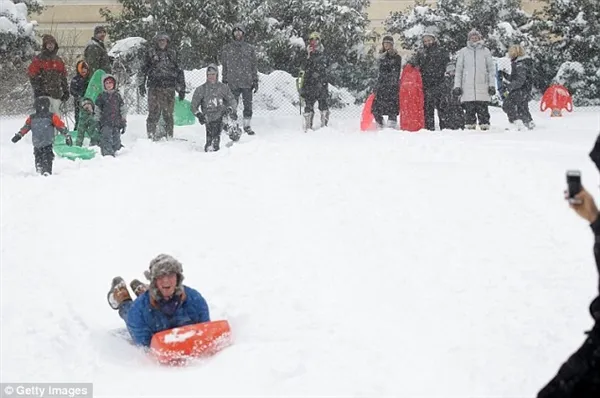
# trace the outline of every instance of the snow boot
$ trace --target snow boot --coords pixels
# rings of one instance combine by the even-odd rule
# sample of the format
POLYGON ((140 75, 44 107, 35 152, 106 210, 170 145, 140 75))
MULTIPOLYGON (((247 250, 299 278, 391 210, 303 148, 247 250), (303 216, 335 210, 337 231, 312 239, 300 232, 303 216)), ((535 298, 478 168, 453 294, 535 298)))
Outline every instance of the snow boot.
POLYGON ((249 118, 244 118, 243 121, 243 126, 244 132, 245 132, 249 135, 254 135, 255 133, 251 128, 251 119, 249 118))
POLYGON ((308 113, 305 113, 304 116, 304 131, 306 132, 308 130, 313 128, 313 125, 314 113, 312 112, 308 113))
POLYGON ((136 297, 138 297, 146 291, 148 290, 148 285, 136 279, 135 279, 130 282, 130 286, 136 297))
POLYGON ((397 121, 393 119, 388 119, 387 127, 389 128, 396 129, 397 127, 397 121))
POLYGON ((475 130, 477 126, 474 124, 468 124, 464 126, 466 127, 465 128, 469 130, 475 130))
POLYGON ((213 137, 208 137, 206 144, 204 148, 205 152, 215 152, 219 150, 220 148, 220 136, 215 136, 213 137))
POLYGON ((329 119, 330 111, 328 110, 323 110, 325 111, 320 111, 320 115, 321 127, 327 127, 329 119))
POLYGON ((236 124, 229 125, 227 130, 226 130, 230 139, 235 142, 239 141, 239 140, 241 136, 242 132, 237 122, 236 124))
POLYGON ((490 125, 488 124, 482 124, 481 123, 480 128, 482 131, 486 131, 490 129, 490 125))
POLYGON ((122 277, 115 277, 112 281, 110 290, 107 295, 107 299, 110 307, 117 311, 123 302, 132 300, 126 284, 122 277))
POLYGON ((536 126, 534 122, 532 121, 528 121, 530 122, 525 123, 525 125, 529 130, 533 130, 536 126))

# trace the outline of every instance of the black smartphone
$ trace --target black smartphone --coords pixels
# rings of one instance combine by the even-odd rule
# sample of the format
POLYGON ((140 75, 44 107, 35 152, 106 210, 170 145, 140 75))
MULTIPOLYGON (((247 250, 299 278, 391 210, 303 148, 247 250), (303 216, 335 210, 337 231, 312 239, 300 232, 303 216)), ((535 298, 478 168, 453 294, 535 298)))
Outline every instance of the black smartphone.
POLYGON ((566 172, 566 176, 568 191, 568 199, 571 200, 582 190, 581 177, 581 172, 578 170, 569 170, 566 172))

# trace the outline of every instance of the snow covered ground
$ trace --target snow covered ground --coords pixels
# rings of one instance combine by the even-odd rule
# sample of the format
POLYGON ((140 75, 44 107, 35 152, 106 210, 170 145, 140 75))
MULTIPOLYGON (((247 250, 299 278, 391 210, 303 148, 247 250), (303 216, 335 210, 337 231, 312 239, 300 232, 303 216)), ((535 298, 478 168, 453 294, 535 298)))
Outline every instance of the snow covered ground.
MULTIPOLYGON (((203 153, 204 130, 198 126, 176 128, 176 136, 190 140, 155 143, 146 141, 144 116, 131 116, 122 153, 116 158, 98 158, 88 161, 56 160, 54 177, 35 176, 30 135, 15 145, 9 141, 24 119, 0 120, 1 239, 1 380, 5 382, 93 382, 95 397, 299 396, 494 397, 533 396, 582 341, 591 321, 586 308, 596 293, 597 278, 592 255, 592 235, 587 225, 570 210, 563 199, 565 169, 581 169, 585 187, 598 195, 599 175, 587 156, 600 129, 598 109, 579 109, 559 119, 535 113, 536 131, 402 133, 395 131, 360 133, 357 121, 332 117, 332 127, 302 134, 299 116, 257 115, 254 137, 243 136, 240 143, 216 153, 203 153), (236 343, 215 357, 184 368, 162 368, 137 349, 109 332, 124 325, 105 300, 111 277, 141 278, 151 258, 164 251, 182 260, 187 284, 201 291, 209 302, 212 318, 230 320, 236 343)), ((493 108, 492 123, 503 128, 507 123, 504 114, 493 108)))

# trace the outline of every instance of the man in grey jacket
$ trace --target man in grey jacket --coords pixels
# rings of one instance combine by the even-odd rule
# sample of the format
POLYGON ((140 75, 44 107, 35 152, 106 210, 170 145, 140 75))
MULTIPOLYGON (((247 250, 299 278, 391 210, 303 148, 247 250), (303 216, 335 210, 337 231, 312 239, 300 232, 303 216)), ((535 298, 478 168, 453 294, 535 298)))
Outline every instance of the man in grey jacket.
POLYGON ((469 32, 467 46, 459 51, 457 57, 453 94, 457 96, 461 96, 461 101, 465 110, 465 127, 468 129, 476 129, 477 121, 479 121, 480 130, 488 130, 490 126, 490 117, 488 106, 491 101, 491 96, 496 93, 495 83, 495 65, 490 50, 485 46, 481 34, 474 29, 469 32))
MULTIPOLYGON (((237 102, 228 86, 218 81, 218 68, 214 63, 207 66, 207 82, 195 89, 191 103, 191 110, 197 118, 200 124, 206 124, 206 137, 205 152, 214 151, 218 151, 220 143, 220 136, 223 129, 223 119, 226 115, 237 124, 237 102)), ((235 141, 239 140, 239 135, 237 126, 228 126, 230 140, 235 141)))
POLYGON ((242 25, 237 24, 232 31, 234 41, 226 45, 223 49, 221 54, 222 74, 222 82, 228 85, 237 103, 241 94, 243 102, 243 122, 244 130, 247 134, 251 135, 255 134, 251 127, 253 93, 256 93, 258 89, 258 77, 256 52, 255 48, 244 40, 246 32, 242 25))

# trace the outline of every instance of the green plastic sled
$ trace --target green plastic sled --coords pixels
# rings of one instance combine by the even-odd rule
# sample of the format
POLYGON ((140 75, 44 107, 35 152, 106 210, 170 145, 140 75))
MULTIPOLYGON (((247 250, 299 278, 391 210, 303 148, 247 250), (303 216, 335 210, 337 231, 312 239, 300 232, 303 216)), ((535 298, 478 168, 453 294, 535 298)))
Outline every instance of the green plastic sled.
POLYGON ((105 73, 103 70, 96 70, 92 76, 89 83, 85 93, 85 98, 90 98, 94 103, 99 94, 103 92, 102 78, 104 77, 105 73))
POLYGON ((174 115, 174 126, 181 126, 192 125, 196 123, 196 118, 191 109, 191 102, 187 100, 179 100, 179 98, 175 98, 174 115))
MULTIPOLYGON (((73 160, 79 159, 88 160, 94 158, 96 153, 93 149, 85 147, 71 146, 66 145, 65 138, 62 134, 58 134, 55 138, 53 149, 57 156, 68 159, 73 160)), ((76 131, 71 132, 72 137, 76 137, 77 133, 76 131)))

